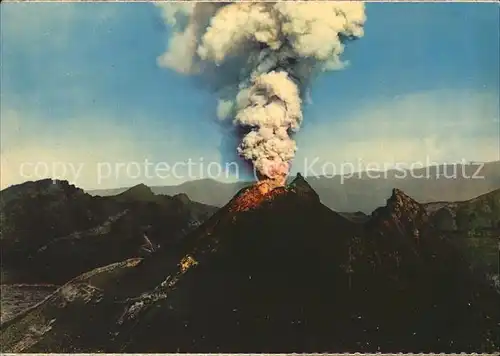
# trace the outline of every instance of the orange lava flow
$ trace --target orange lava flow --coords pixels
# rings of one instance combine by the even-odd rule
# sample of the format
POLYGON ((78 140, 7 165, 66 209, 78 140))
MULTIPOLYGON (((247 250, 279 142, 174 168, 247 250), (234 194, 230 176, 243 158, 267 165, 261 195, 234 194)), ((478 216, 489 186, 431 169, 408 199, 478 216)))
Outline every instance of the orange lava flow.
POLYGON ((266 200, 280 194, 284 192, 284 179, 265 179, 258 182, 252 186, 247 189, 242 195, 236 198, 232 205, 230 209, 232 211, 246 211, 252 209, 256 207, 266 200))

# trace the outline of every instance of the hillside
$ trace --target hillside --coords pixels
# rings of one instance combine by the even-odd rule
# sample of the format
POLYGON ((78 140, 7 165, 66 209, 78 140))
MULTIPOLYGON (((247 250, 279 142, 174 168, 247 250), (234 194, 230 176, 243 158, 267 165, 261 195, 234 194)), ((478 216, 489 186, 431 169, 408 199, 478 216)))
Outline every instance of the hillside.
POLYGON ((130 260, 89 272, 69 282, 44 302, 1 326, 0 340, 7 352, 266 352, 493 352, 500 348, 500 313, 497 293, 487 284, 473 275, 461 254, 433 225, 425 208, 401 191, 394 189, 385 206, 379 208, 363 222, 354 222, 331 210, 321 203, 318 195, 300 175, 288 186, 270 190, 264 185, 254 185, 241 189, 232 200, 173 248, 162 250, 145 260, 130 260))
POLYGON ((431 216, 432 222, 441 233, 447 236, 454 245, 461 249, 471 264, 472 268, 492 281, 500 293, 500 189, 494 191, 464 202, 441 202, 426 204, 425 207, 431 216))
POLYGON ((155 195, 146 185, 138 185, 114 197, 93 197, 65 181, 42 180, 37 182, 30 182, 8 188, 0 193, 2 208, 0 214, 2 259, 3 269, 9 271, 9 278, 2 283, 22 282, 51 283, 62 283, 88 270, 128 258, 139 256, 141 245, 145 244, 144 233, 153 244, 166 248, 175 243, 189 231, 200 224, 214 212, 215 208, 192 201, 185 195, 178 195, 173 197, 155 195))

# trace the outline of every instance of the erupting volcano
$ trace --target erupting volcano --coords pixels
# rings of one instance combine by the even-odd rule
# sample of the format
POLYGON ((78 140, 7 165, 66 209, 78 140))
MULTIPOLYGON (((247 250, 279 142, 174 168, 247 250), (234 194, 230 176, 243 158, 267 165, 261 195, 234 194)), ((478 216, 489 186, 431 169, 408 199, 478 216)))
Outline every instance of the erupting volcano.
POLYGON ((173 28, 168 51, 159 58, 160 65, 171 68, 183 73, 203 75, 216 84, 216 88, 220 97, 218 115, 220 119, 231 118, 234 124, 244 132, 237 150, 242 158, 252 163, 257 179, 271 181, 271 185, 283 186, 297 149, 293 134, 299 130, 303 120, 302 107, 302 97, 307 94, 309 84, 314 76, 324 71, 343 68, 344 64, 340 59, 346 41, 362 37, 365 18, 364 5, 360 2, 295 2, 267 3, 257 1, 250 3, 198 3, 158 4, 164 11, 164 17, 173 28), (239 75, 232 74, 235 66, 239 75))

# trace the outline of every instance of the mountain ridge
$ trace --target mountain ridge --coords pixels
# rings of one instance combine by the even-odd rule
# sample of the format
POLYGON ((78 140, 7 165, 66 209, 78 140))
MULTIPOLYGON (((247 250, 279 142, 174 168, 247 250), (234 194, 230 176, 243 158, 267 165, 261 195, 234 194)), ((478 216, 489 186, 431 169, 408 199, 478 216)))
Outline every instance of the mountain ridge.
MULTIPOLYGON (((486 162, 480 172, 484 179, 471 179, 483 163, 474 163, 467 165, 445 166, 432 166, 414 170, 403 179, 397 178, 397 174, 402 172, 395 170, 377 172, 383 177, 376 179, 368 178, 368 172, 361 172, 346 180, 340 176, 328 177, 307 177, 308 181, 321 197, 322 201, 330 208, 337 211, 361 211, 367 215, 384 203, 386 196, 391 193, 392 188, 401 189, 422 203, 440 201, 456 201, 467 200, 500 188, 500 161, 486 162), (459 176, 455 179, 442 177, 438 177, 438 173, 445 173, 446 169, 450 178, 454 174, 454 169, 459 176), (412 178, 424 176, 428 174, 430 178, 412 178)), ((173 195, 183 192, 187 194, 194 200, 211 205, 221 207, 231 199, 237 191, 253 182, 246 182, 226 183, 208 179, 190 181, 174 186, 152 186, 151 189, 157 194, 164 194, 173 195)), ((111 190, 88 190, 91 195, 100 195, 117 194, 127 188, 119 188, 111 190)), ((293 180, 294 176, 288 179, 293 180)))
POLYGON ((74 276, 96 267, 129 258, 138 257, 142 254, 141 246, 146 242, 145 237, 155 245, 173 245, 188 232, 198 225, 214 212, 217 208, 192 201, 184 196, 180 195, 172 197, 155 195, 146 185, 138 185, 114 197, 93 197, 66 181, 41 180, 36 182, 28 182, 0 192, 2 208, 0 213, 2 257, 3 268, 9 270, 9 283, 29 282, 42 283, 61 283, 74 276))

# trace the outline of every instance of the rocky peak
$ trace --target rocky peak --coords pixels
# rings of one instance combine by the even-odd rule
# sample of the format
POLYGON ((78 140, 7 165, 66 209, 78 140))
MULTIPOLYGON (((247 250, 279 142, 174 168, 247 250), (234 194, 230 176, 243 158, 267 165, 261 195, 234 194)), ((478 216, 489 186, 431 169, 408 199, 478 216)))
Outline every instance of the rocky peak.
POLYGON ((55 196, 61 199, 65 199, 76 196, 85 195, 83 190, 65 180, 41 179, 43 180, 25 182, 20 184, 11 186, 1 191, 1 198, 2 204, 6 204, 11 201, 21 198, 35 198, 41 196, 55 196))
POLYGON ((391 210, 398 213, 407 213, 410 215, 420 214, 426 211, 420 204, 400 190, 396 188, 392 190, 392 195, 387 201, 386 206, 391 210))
POLYGON ((314 190, 300 173, 297 173, 297 175, 293 181, 289 184, 288 189, 291 190, 299 195, 299 196, 308 198, 319 202, 320 200, 319 196, 314 190))
POLYGON ((127 198, 144 201, 155 200, 156 196, 151 189, 151 188, 146 185, 142 183, 139 184, 134 186, 130 188, 124 192, 117 196, 123 198, 127 198))
POLYGON ((372 214, 372 218, 371 223, 379 226, 382 231, 392 230, 396 229, 400 233, 408 234, 417 238, 421 235, 421 229, 428 221, 428 215, 424 207, 413 199, 400 190, 396 188, 392 190, 392 195, 386 200, 386 205, 375 210, 372 214))
POLYGON ((148 186, 143 183, 140 183, 130 188, 128 191, 143 192, 152 193, 152 191, 148 186))
POLYGON ((173 198, 178 201, 182 203, 183 204, 188 204, 192 201, 191 200, 187 194, 183 193, 180 193, 175 195, 174 194, 173 198))
POLYGON ((290 185, 295 184, 304 184, 308 185, 308 184, 305 179, 299 171, 296 176, 292 182, 291 181, 290 185))

